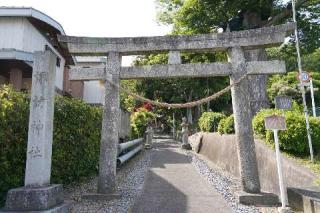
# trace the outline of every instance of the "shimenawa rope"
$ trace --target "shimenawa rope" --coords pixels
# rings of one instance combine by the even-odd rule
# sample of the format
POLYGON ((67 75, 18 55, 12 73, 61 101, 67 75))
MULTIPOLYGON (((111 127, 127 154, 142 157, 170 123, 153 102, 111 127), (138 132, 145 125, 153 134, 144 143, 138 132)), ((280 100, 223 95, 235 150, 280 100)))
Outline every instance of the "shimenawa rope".
POLYGON ((172 103, 160 102, 149 99, 141 96, 132 92, 127 89, 112 82, 111 80, 107 79, 105 80, 108 82, 113 86, 116 87, 134 98, 143 102, 146 102, 158 107, 167 108, 179 109, 184 108, 191 108, 208 102, 216 99, 224 94, 229 91, 233 87, 240 83, 243 80, 251 73, 246 73, 241 77, 237 80, 225 88, 214 94, 205 98, 199 100, 186 103, 172 103))

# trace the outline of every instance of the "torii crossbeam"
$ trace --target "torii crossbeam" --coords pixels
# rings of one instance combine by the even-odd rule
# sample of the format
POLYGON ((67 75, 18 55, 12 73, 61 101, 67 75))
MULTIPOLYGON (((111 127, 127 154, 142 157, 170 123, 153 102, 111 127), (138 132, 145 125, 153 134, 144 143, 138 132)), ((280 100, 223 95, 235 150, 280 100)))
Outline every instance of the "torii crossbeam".
MULTIPOLYGON (((295 24, 290 23, 283 25, 244 31, 202 35, 182 36, 140 37, 132 38, 96 38, 80 37, 60 36, 59 41, 64 44, 70 53, 75 56, 83 55, 90 56, 108 56, 106 68, 85 68, 75 67, 70 70, 70 80, 111 80, 114 84, 119 86, 120 79, 163 78, 197 77, 220 76, 230 76, 231 83, 237 80, 246 73, 255 74, 268 74, 285 73, 285 63, 281 61, 261 61, 245 62, 244 49, 256 49, 277 46, 284 42, 285 38, 295 30, 295 24), (121 67, 121 56, 126 55, 167 52, 174 57, 177 63, 171 61, 168 65, 162 65, 135 67, 121 67), (180 64, 180 52, 204 52, 221 50, 228 51, 229 63, 191 64, 180 64)), ((247 78, 232 88, 233 111, 235 119, 235 129, 238 148, 239 164, 243 190, 248 193, 260 193, 260 185, 251 120, 252 116, 249 97, 249 83, 247 78)), ((113 193, 115 189, 116 163, 119 121, 119 90, 117 86, 105 83, 106 94, 105 99, 100 156, 98 192, 104 194, 113 193)))

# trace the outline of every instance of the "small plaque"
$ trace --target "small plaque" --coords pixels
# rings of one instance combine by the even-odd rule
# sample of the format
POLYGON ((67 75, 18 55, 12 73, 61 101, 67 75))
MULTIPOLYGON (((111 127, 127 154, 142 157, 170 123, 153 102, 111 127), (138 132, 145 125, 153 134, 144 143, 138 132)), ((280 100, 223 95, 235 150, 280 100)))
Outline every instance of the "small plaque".
POLYGON ((275 97, 275 105, 277 109, 291 109, 292 107, 292 98, 289 96, 279 96, 275 97))
POLYGON ((273 116, 269 116, 265 118, 265 128, 269 130, 286 130, 286 128, 285 117, 283 116, 271 115, 273 116))

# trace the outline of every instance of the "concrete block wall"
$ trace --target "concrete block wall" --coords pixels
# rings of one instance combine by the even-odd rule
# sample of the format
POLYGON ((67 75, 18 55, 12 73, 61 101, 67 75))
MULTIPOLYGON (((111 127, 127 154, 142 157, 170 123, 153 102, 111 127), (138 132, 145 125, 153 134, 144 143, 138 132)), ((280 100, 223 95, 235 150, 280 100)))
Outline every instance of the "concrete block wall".
MULTIPOLYGON (((235 135, 221 135, 218 133, 198 133, 195 135, 188 138, 192 142, 202 135, 202 143, 199 154, 203 155, 220 167, 236 177, 240 177, 239 170, 239 166, 236 141, 235 135)), ((280 195, 276 163, 275 152, 264 144, 263 141, 255 140, 255 145, 260 181, 262 190, 280 195)), ((283 156, 283 168, 284 176, 287 187, 307 187, 315 185, 315 181, 318 177, 308 169, 303 167, 295 162, 283 156)))

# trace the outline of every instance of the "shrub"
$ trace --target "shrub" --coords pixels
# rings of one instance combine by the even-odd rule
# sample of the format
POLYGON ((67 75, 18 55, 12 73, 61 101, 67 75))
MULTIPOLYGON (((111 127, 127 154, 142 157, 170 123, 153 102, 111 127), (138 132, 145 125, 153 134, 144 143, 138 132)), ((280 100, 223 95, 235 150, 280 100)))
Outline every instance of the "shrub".
POLYGON ((131 115, 131 127, 132 132, 131 136, 134 138, 141 137, 143 136, 146 130, 148 123, 155 119, 155 114, 151 112, 144 108, 139 108, 138 110, 131 115))
MULTIPOLYGON (((287 129, 284 131, 279 131, 279 138, 280 148, 290 153, 301 155, 305 155, 309 154, 309 149, 306 131, 305 116, 297 110, 293 110, 285 112, 287 129)), ((273 133, 271 130, 265 130, 264 123, 264 118, 269 115, 276 114, 283 114, 279 110, 271 109, 263 110, 257 114, 253 120, 254 133, 265 138, 267 143, 274 144, 273 133)), ((320 148, 320 142, 319 144, 320 136, 320 118, 310 118, 310 125, 312 134, 311 134, 313 145, 315 152, 318 152, 320 148)))
POLYGON ((221 134, 233 134, 235 133, 234 124, 234 117, 235 116, 231 115, 226 118, 220 120, 218 127, 218 132, 221 134))
MULTIPOLYGON (((92 107, 79 100, 61 97, 57 97, 55 101, 52 164, 52 182, 66 184, 77 181, 83 177, 96 173, 98 165, 102 112, 98 107, 92 107)), ((26 154, 29 111, 29 99, 28 95, 16 92, 8 87, 0 88, 0 172, 1 176, 0 181, 0 207, 4 202, 5 196, 7 191, 12 188, 18 187, 23 185, 24 177, 26 154)))
POLYGON ((208 132, 213 132, 217 131, 218 125, 221 119, 227 118, 226 117, 224 114, 215 112, 204 112, 199 119, 199 126, 201 130, 201 131, 208 132))

